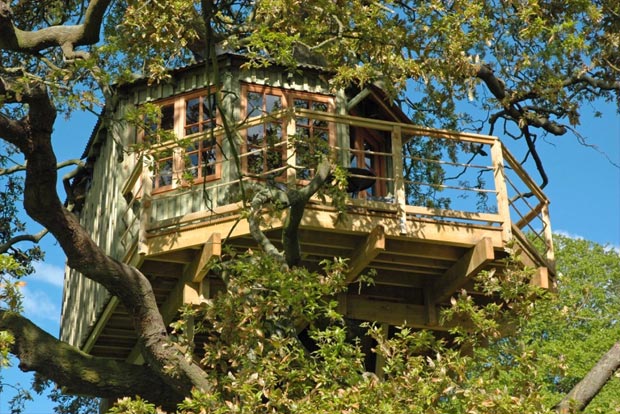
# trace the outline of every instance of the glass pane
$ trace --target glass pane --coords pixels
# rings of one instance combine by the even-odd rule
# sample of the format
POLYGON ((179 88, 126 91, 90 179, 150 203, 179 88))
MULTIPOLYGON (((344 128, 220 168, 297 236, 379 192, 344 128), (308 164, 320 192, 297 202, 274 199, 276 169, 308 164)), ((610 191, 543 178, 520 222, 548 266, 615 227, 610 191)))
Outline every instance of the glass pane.
POLYGON ((270 123, 266 125, 265 135, 269 137, 277 138, 277 141, 280 141, 282 137, 282 128, 281 124, 277 123, 270 123))
POLYGON ((194 98, 186 101, 186 108, 185 125, 190 125, 198 123, 200 114, 200 98, 194 98))
POLYGON ((257 125, 247 129, 247 143, 250 148, 263 145, 262 144, 264 136, 264 130, 262 125, 257 125))
POLYGON ((325 142, 328 142, 329 135, 327 131, 323 130, 316 130, 315 128, 314 133, 315 138, 320 139, 325 142))
POLYGON ((323 128, 328 128, 328 125, 326 121, 320 120, 313 120, 312 123, 313 126, 323 128))
POLYGON ((208 95, 203 97, 202 101, 203 110, 202 119, 203 121, 213 119, 213 121, 216 117, 216 95, 208 95))
POLYGON ((215 175, 215 167, 216 155, 214 147, 209 147, 204 150, 201 154, 201 164, 203 176, 215 175))
POLYGON ((248 117, 254 117, 262 115, 263 102, 263 98, 261 94, 254 92, 248 92, 247 97, 247 113, 248 117))
POLYGON ((312 105, 312 109, 316 111, 327 112, 328 108, 328 107, 327 103, 319 102, 313 102, 312 105))
POLYGON ((255 174, 259 174, 263 172, 263 160, 262 153, 258 153, 249 155, 247 158, 248 160, 248 171, 251 173, 255 174))
POLYGON ((166 186, 172 184, 172 160, 170 159, 159 162, 158 171, 158 187, 166 186))
POLYGON ((161 107, 162 118, 161 119, 160 128, 163 130, 172 130, 174 127, 174 104, 169 104, 161 107))
POLYGON ((266 106, 266 112, 269 113, 282 109, 281 97, 276 95, 265 94, 266 106))

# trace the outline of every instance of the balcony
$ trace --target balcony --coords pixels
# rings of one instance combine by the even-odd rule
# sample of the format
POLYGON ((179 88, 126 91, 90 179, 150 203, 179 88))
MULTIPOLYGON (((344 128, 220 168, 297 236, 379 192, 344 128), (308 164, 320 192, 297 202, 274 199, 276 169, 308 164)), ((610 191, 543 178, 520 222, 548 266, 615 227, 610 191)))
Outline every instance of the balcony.
MULTIPOLYGON (((222 128, 211 131, 223 153, 221 157, 212 157, 209 166, 222 172, 218 180, 192 185, 180 179, 184 162, 171 163, 182 166, 170 172, 176 189, 153 194, 153 162, 151 156, 141 156, 122 190, 128 203, 121 216, 118 258, 139 268, 150 278, 165 319, 171 321, 181 303, 199 302, 200 296, 211 297, 224 289, 223 282, 209 274, 206 264, 210 257, 219 255, 223 244, 235 249, 256 248, 243 213, 246 206, 241 193, 249 194, 259 185, 301 185, 312 173, 311 166, 302 164, 308 149, 300 149, 299 124, 319 125, 335 137, 350 136, 348 146, 330 144, 330 151, 338 162, 356 172, 368 170, 372 173, 370 185, 346 197, 344 216, 326 199, 315 197, 308 205, 300 227, 303 266, 318 270, 321 259, 337 257, 349 258, 350 291, 339 298, 343 315, 356 320, 372 320, 391 325, 408 324, 416 328, 447 329, 438 324, 438 312, 448 304, 450 296, 464 288, 476 296, 471 277, 481 270, 495 268, 500 270, 508 249, 516 250, 523 265, 535 269, 531 282, 548 289, 554 283, 554 258, 547 198, 496 137, 423 128, 408 124, 300 109, 294 109, 254 118, 235 127, 236 158, 222 128), (244 145, 252 128, 278 123, 283 131, 270 143, 262 145, 244 145), (376 270, 375 285, 361 288, 352 283, 369 268, 376 270), (264 167, 252 169, 247 166, 260 164, 264 167)), ((94 354, 130 360, 136 356, 135 337, 125 311, 114 297, 102 304, 103 310, 83 349, 94 354)), ((265 232, 278 247, 283 217, 265 214, 265 232)), ((349 180, 368 179, 368 174, 350 174, 349 180)))

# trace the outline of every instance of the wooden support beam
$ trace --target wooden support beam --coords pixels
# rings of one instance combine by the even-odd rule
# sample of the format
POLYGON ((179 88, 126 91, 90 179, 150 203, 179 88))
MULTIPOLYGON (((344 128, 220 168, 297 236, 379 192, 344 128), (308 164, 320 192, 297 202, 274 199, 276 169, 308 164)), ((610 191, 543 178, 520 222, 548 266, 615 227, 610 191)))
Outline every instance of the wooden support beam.
POLYGON ((544 267, 538 267, 535 272, 530 281, 531 284, 545 289, 549 289, 550 287, 548 268, 544 267))
POLYGON ((352 283, 359 275, 379 253, 385 250, 385 235, 383 227, 379 225, 374 228, 368 235, 366 239, 352 254, 348 272, 345 279, 346 283, 352 283))
POLYGON ((444 326, 437 324, 433 325, 429 325, 427 319, 425 306, 387 300, 377 300, 354 294, 349 294, 347 297, 345 317, 366 321, 371 321, 396 326, 405 326, 422 329, 430 329, 440 331, 446 331, 456 326, 463 326, 467 329, 471 325, 468 321, 461 319, 456 319, 451 321, 444 326))
POLYGON ((494 251, 491 239, 484 237, 448 270, 442 277, 434 281, 427 289, 430 289, 428 298, 429 304, 434 304, 441 303, 447 300, 453 293, 457 291, 467 282, 469 278, 478 273, 484 265, 494 259, 494 251))
POLYGON ((208 240, 204 245, 198 260, 192 280, 193 282, 197 283, 202 281, 208 270, 209 261, 214 257, 221 257, 221 233, 212 233, 208 240))
POLYGON ((105 327, 112 314, 120 302, 116 296, 112 296, 102 312, 84 344, 81 348, 82 351, 89 353, 93 347, 99 336, 105 327))

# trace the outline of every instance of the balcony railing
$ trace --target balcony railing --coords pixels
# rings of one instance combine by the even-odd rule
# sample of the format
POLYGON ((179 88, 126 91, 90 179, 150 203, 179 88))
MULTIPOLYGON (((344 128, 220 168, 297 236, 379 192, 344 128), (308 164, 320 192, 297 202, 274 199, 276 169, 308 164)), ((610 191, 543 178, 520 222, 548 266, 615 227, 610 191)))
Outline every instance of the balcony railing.
MULTIPOLYGON (((285 110, 251 119, 236 126, 233 140, 221 139, 220 149, 229 148, 226 154, 213 163, 229 164, 221 171, 227 171, 219 180, 207 183, 205 187, 213 191, 236 187, 243 183, 252 184, 266 179, 278 185, 301 185, 312 176, 312 165, 306 164, 312 151, 326 151, 319 148, 313 149, 296 135, 300 119, 307 124, 328 125, 331 137, 349 134, 366 143, 362 146, 354 143, 351 148, 329 144, 329 154, 343 166, 350 168, 349 180, 368 179, 368 173, 360 174, 361 169, 370 171, 372 183, 369 187, 353 192, 347 202, 352 208, 365 209, 371 214, 382 211, 399 215, 403 228, 408 221, 421 221, 455 223, 491 228, 501 231, 503 242, 508 243, 516 237, 532 248, 532 253, 552 264, 554 259, 548 210, 548 199, 511 154, 496 137, 426 128, 394 122, 297 109, 293 111, 285 110), (253 137, 252 145, 248 145, 247 129, 261 125, 272 125, 276 120, 281 127, 273 136, 253 137), (235 153, 229 151, 234 142, 235 153)), ((122 190, 129 203, 123 217, 127 227, 121 239, 125 246, 137 241, 139 246, 145 241, 147 228, 152 226, 150 215, 151 203, 155 206, 192 190, 184 183, 178 183, 177 189, 151 196, 153 173, 145 157, 138 164, 122 190)), ((210 207, 212 215, 229 214, 231 206, 239 200, 234 197, 210 207)), ((158 228, 170 221, 170 227, 179 223, 169 217, 158 217, 158 228)), ((212 134, 222 138, 226 131, 218 127, 212 134)))

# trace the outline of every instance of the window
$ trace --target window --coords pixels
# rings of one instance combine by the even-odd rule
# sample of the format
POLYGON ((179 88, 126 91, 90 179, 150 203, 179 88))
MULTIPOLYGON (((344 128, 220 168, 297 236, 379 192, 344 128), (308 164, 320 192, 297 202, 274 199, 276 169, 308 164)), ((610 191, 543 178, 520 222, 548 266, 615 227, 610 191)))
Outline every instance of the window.
POLYGON ((158 103, 161 113, 159 120, 148 127, 146 133, 142 135, 142 140, 150 139, 165 147, 155 154, 156 160, 154 182, 154 191, 162 191, 174 188, 178 185, 186 184, 188 180, 195 182, 215 180, 220 178, 219 152, 216 137, 212 134, 214 129, 218 124, 218 114, 215 95, 206 90, 202 92, 179 96, 158 103), (171 142, 173 138, 182 139, 183 146, 174 146, 171 142), (155 134, 164 130, 167 134, 155 134))
POLYGON ((386 178, 386 156, 384 155, 387 151, 386 144, 386 138, 378 136, 377 131, 374 131, 356 127, 351 129, 350 142, 351 153, 350 158, 350 167, 368 170, 378 178, 372 186, 360 193, 360 197, 382 197, 386 195, 386 182, 380 178, 386 178))
MULTIPOLYGON (((266 117, 265 122, 245 129, 245 141, 243 151, 243 164, 246 172, 252 175, 264 175, 270 171, 279 176, 285 174, 284 169, 279 170, 286 165, 287 156, 291 156, 288 150, 292 148, 295 153, 295 162, 297 166, 297 179, 308 179, 312 177, 319 151, 325 153, 329 152, 329 146, 335 139, 328 122, 314 119, 297 117, 295 121, 295 136, 287 136, 288 117, 283 117, 272 118, 266 117), (294 146, 287 146, 287 140, 294 141, 294 146)), ((332 99, 327 96, 292 91, 255 85, 245 85, 243 91, 245 115, 247 119, 268 115, 283 109, 291 107, 316 111, 329 112, 333 111, 332 99)))
MULTIPOLYGON (((244 157, 245 167, 248 173, 256 175, 275 170, 283 166, 286 155, 286 148, 283 139, 283 119, 272 119, 268 122, 250 127, 246 131, 245 152, 248 154, 244 157)), ((268 92, 264 91, 248 91, 246 95, 246 113, 248 118, 260 116, 272 113, 283 108, 283 96, 268 92)))
MULTIPOLYGON (((298 167, 307 167, 297 171, 298 178, 305 179, 311 179, 318 162, 317 156, 319 153, 326 154, 329 152, 329 124, 325 121, 307 118, 296 118, 295 132, 296 138, 295 146, 296 154, 296 163, 298 167)), ((294 98, 294 107, 302 109, 310 109, 314 111, 327 112, 328 106, 327 102, 322 102, 311 99, 294 98)))

